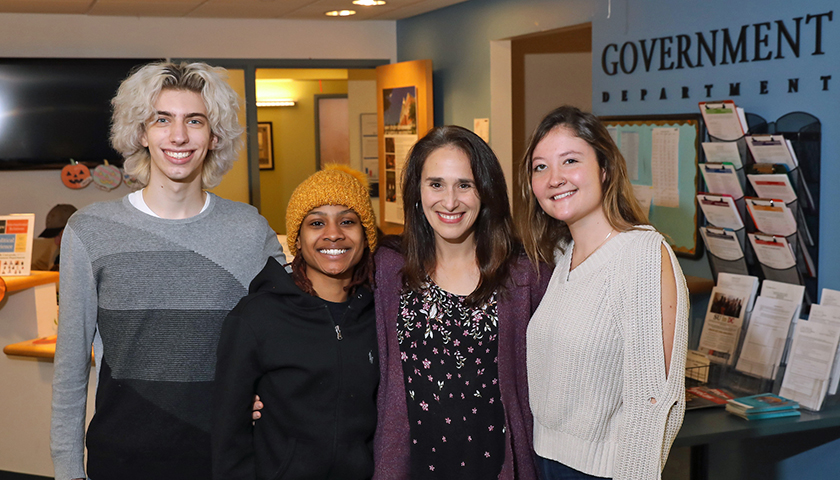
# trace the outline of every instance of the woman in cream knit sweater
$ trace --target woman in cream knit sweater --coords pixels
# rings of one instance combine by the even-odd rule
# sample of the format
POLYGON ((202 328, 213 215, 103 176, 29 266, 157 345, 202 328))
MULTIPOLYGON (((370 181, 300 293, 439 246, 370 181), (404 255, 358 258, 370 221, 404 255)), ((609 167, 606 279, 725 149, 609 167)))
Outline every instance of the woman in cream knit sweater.
POLYGON ((534 445, 542 473, 545 479, 587 478, 658 479, 684 415, 684 371, 687 337, 688 295, 683 274, 667 242, 652 226, 634 198, 622 155, 597 117, 572 107, 561 107, 548 114, 535 131, 520 170, 519 193, 529 211, 519 219, 524 244, 531 260, 556 263, 546 294, 527 328, 527 356, 530 402, 534 417, 534 445))

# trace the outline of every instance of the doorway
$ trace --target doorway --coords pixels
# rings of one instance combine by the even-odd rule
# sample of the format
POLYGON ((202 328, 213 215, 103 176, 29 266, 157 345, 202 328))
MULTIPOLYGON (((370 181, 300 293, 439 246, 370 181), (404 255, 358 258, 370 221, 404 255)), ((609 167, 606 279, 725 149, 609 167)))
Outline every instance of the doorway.
POLYGON ((318 171, 328 164, 339 164, 350 167, 349 127, 349 102, 346 94, 334 94, 332 95, 316 95, 315 123, 316 167, 318 171))
POLYGON ((517 196, 511 194, 518 178, 516 166, 524 154, 531 132, 545 114, 557 106, 570 104, 591 112, 592 84, 591 48, 592 42, 592 28, 590 23, 578 25, 491 42, 491 139, 506 176, 515 212, 520 207, 517 196))
MULTIPOLYGON (((591 58, 592 32, 590 23, 513 38, 511 42, 512 137, 513 169, 513 185, 518 183, 518 170, 515 166, 524 156, 528 141, 533 130, 547 113, 559 106, 569 104, 590 112, 592 108, 592 62, 591 58)), ((514 212, 519 207, 514 195, 514 212)))

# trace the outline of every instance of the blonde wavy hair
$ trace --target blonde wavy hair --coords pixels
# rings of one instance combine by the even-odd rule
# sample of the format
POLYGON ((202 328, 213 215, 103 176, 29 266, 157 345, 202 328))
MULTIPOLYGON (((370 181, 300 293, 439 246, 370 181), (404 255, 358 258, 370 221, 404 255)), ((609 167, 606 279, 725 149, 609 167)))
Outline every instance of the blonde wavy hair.
POLYGON ((240 126, 238 119, 240 98, 226 81, 228 71, 219 67, 213 67, 204 63, 180 63, 159 62, 142 66, 123 81, 111 102, 113 109, 110 138, 113 148, 125 158, 124 167, 127 173, 137 178, 138 183, 144 186, 149 182, 151 160, 148 148, 144 147, 141 142, 147 124, 153 119, 156 112, 154 106, 161 92, 168 89, 194 92, 201 95, 206 107, 212 136, 217 140, 216 148, 208 152, 202 167, 202 188, 209 189, 217 186, 232 166, 242 145, 242 135, 244 128, 240 126))

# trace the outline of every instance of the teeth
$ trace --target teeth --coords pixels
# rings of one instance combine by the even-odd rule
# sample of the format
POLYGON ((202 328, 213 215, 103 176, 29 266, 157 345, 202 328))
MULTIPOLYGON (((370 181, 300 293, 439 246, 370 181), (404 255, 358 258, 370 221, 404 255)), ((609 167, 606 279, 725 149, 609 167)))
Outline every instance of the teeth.
POLYGON ((562 194, 557 195, 552 197, 553 200, 556 200, 564 198, 569 196, 576 192, 574 191, 570 191, 562 194))
POLYGON ((461 214, 453 214, 449 215, 441 213, 438 214, 444 219, 447 220, 455 220, 459 218, 460 218, 461 214))
POLYGON ((167 151, 166 154, 172 158, 181 159, 188 157, 191 153, 192 152, 181 152, 167 151))
POLYGON ((318 251, 323 254, 330 255, 339 255, 343 254, 347 252, 347 249, 322 249, 318 251))

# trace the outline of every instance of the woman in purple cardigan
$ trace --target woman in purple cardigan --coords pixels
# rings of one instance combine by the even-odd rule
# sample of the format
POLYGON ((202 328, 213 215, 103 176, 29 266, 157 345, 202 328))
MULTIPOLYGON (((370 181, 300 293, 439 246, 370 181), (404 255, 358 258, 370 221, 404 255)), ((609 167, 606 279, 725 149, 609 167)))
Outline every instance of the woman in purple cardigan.
POLYGON ((536 272, 515 242, 503 170, 489 146, 475 134, 460 127, 446 126, 433 129, 412 148, 403 176, 405 230, 400 241, 387 242, 377 253, 375 298, 381 375, 378 398, 378 423, 375 441, 375 479, 434 479, 463 478, 536 479, 532 443, 532 419, 529 407, 525 349, 527 323, 544 292, 551 268, 536 272))

